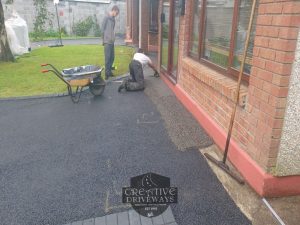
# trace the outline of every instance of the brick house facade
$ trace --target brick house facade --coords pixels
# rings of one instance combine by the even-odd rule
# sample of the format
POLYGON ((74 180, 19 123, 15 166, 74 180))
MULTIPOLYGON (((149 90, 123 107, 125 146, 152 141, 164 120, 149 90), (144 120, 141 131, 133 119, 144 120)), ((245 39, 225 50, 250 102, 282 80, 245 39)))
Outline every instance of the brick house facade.
MULTIPOLYGON (((300 150, 299 139, 300 135, 297 127, 300 110, 298 77, 300 69, 300 42, 298 38, 300 23, 300 2, 295 0, 260 0, 257 4, 256 14, 254 22, 252 56, 249 62, 251 68, 242 85, 240 98, 233 129, 233 134, 230 146, 229 158, 248 183, 259 194, 263 196, 279 196, 300 194, 300 150)), ((183 15, 179 15, 178 34, 178 61, 176 67, 176 76, 171 76, 169 71, 160 66, 162 78, 175 93, 178 98, 194 116, 221 149, 224 149, 228 127, 233 106, 237 81, 235 77, 227 76, 230 72, 223 72, 213 66, 191 56, 193 22, 194 0, 186 0, 183 15)), ((180 1, 167 1, 159 0, 158 19, 159 23, 158 34, 158 65, 162 65, 164 55, 163 48, 163 25, 161 21, 161 14, 166 6, 175 8, 181 6, 174 3, 180 1)), ((142 36, 142 45, 149 49, 149 35, 146 22, 142 21, 143 25, 142 36)), ((141 7, 142 13, 149 18, 149 9, 141 7)), ((202 7, 216 1, 206 0, 202 7)), ((223 2, 235 4, 236 0, 232 0, 223 2)), ((205 35, 209 35, 212 30, 207 30, 205 35)), ((127 0, 133 4, 137 0, 127 0)), ((206 22, 204 30, 210 25, 206 22)), ((207 45, 197 48, 208 48, 207 45)), ((149 5, 149 1, 141 1, 149 5)), ((200 58, 208 53, 204 52, 200 58)), ((129 19, 134 15, 128 15, 129 19)), ((132 31, 132 37, 136 34, 132 31)), ((133 29, 132 24, 128 25, 133 29)))

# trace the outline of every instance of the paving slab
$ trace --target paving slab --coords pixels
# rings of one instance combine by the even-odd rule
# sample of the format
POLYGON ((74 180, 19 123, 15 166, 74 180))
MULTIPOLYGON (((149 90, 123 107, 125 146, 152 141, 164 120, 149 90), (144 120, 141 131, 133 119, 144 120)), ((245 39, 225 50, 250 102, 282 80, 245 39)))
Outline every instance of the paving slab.
POLYGON ((169 207, 169 210, 166 210, 163 214, 156 217, 150 218, 145 217, 140 215, 135 211, 133 210, 129 210, 122 212, 107 215, 102 217, 92 218, 81 221, 76 221, 68 224, 83 225, 133 225, 137 224, 142 225, 172 225, 177 224, 174 219, 170 222, 170 219, 167 219, 165 223, 163 220, 163 216, 165 218, 174 218, 173 214, 171 209, 169 207), (152 221, 156 221, 155 223, 152 221))
POLYGON ((111 215, 107 215, 106 218, 106 224, 109 225, 118 225, 118 219, 117 214, 109 214, 111 215))
POLYGON ((141 220, 140 216, 136 211, 132 210, 129 211, 129 216, 130 224, 135 225, 141 225, 141 220))
POLYGON ((148 217, 141 216, 141 224, 144 225, 153 225, 152 220, 151 218, 146 218, 148 217))
POLYGON ((106 219, 104 215, 103 217, 99 217, 95 218, 95 225, 106 225, 106 219))
POLYGON ((117 214, 118 218, 118 223, 124 225, 130 225, 129 219, 129 215, 127 210, 126 212, 119 213, 117 214))
POLYGON ((164 223, 162 215, 158 215, 160 216, 154 217, 152 219, 153 225, 163 225, 164 223))
POLYGON ((93 218, 89 219, 83 221, 83 225, 94 225, 95 223, 95 219, 93 218))

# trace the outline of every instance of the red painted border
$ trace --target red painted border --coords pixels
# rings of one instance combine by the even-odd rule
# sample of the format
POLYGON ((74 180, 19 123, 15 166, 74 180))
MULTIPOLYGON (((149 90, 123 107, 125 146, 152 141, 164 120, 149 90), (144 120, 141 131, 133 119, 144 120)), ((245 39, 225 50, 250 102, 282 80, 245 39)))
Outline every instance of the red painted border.
MULTIPOLYGON (((228 156, 231 162, 238 170, 251 187, 261 196, 268 197, 274 197, 294 195, 300 195, 300 176, 275 177, 267 173, 244 151, 240 148, 234 140, 231 140, 229 150, 228 156)), ((224 150, 227 135, 209 116, 202 108, 200 108, 194 100, 177 84, 177 85, 172 84, 165 76, 161 76, 162 79, 175 94, 176 96, 195 118, 211 137, 220 149, 224 150)))

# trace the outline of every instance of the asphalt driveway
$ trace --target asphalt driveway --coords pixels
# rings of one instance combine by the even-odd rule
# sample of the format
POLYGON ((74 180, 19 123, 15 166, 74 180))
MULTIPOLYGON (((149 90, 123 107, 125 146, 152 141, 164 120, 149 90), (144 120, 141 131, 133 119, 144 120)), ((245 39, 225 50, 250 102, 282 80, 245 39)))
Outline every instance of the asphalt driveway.
POLYGON ((148 76, 149 87, 145 92, 117 93, 117 83, 108 84, 103 96, 95 99, 88 92, 83 94, 79 104, 73 104, 68 97, 49 98, 13 101, 0 101, 0 218, 1 224, 9 225, 61 224, 128 210, 128 206, 121 204, 121 187, 129 186, 130 178, 144 173, 153 172, 170 178, 172 186, 178 187, 178 204, 171 205, 177 224, 182 225, 212 225, 227 224, 246 225, 250 223, 233 202, 215 176, 198 150, 199 148, 209 146, 212 142, 189 114, 177 101, 160 80, 148 76), (159 87, 162 93, 154 90, 159 87))

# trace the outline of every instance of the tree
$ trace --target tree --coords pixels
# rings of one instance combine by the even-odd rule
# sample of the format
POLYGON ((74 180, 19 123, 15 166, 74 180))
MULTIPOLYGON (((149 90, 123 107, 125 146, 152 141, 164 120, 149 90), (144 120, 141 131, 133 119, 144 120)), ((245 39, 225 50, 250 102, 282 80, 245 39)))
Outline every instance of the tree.
MULTIPOLYGON (((7 35, 5 27, 4 12, 2 4, 2 0, 0 0, 0 60, 3 61, 13 61, 14 59, 14 57, 9 46, 7 35)), ((13 0, 9 0, 8 3, 11 3, 12 1, 13 0)))

